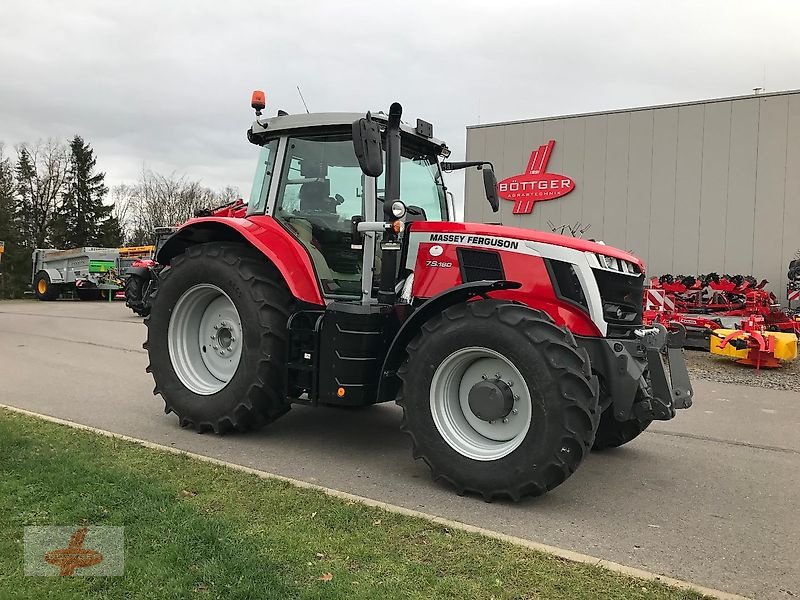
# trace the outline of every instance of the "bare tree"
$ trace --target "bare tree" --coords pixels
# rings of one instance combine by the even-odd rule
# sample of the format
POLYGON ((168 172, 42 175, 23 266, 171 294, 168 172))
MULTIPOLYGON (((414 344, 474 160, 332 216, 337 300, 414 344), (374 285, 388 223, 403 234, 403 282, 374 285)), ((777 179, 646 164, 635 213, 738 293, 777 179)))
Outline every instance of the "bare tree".
POLYGON ((42 247, 47 243, 53 222, 60 210, 67 179, 69 156, 67 149, 63 144, 52 139, 45 142, 38 141, 33 147, 24 144, 17 147, 16 178, 18 202, 18 219, 21 226, 23 239, 29 247, 42 247))
POLYGON ((138 181, 133 185, 124 184, 114 187, 111 192, 117 216, 125 231, 126 243, 135 244, 151 243, 154 227, 177 225, 192 217, 196 210, 220 205, 238 198, 238 189, 228 186, 217 192, 204 186, 198 181, 189 180, 184 174, 179 176, 174 173, 166 175, 143 169, 138 181))

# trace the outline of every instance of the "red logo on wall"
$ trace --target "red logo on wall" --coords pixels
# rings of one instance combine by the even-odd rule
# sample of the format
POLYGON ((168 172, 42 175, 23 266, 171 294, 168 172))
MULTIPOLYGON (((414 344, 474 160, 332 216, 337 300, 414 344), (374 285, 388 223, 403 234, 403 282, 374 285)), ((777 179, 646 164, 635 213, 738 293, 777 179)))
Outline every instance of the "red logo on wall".
POLYGON ((546 145, 542 145, 535 151, 531 155, 525 172, 502 180, 498 185, 498 195, 502 198, 514 202, 513 214, 530 214, 537 201, 551 200, 566 195, 576 187, 572 179, 563 175, 545 172, 556 140, 550 140, 546 145))

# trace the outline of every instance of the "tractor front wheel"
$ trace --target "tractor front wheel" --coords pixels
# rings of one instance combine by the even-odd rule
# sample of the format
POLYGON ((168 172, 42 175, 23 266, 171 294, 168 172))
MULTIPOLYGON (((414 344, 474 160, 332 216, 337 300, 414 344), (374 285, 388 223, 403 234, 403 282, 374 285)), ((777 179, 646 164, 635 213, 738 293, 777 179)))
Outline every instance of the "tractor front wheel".
POLYGON ((631 441, 643 432, 652 422, 652 420, 642 420, 635 418, 625 421, 619 421, 614 417, 613 410, 613 405, 602 413, 598 429, 593 446, 593 450, 604 450, 621 446, 631 441))
POLYGON ((151 314, 145 319, 149 335, 144 346, 148 351, 150 363, 147 369, 155 380, 154 393, 163 396, 166 413, 175 412, 181 425, 201 431, 212 430, 217 433, 254 428, 279 417, 290 409, 285 400, 284 385, 287 336, 286 329, 292 298, 277 269, 262 256, 245 245, 226 243, 208 243, 190 247, 184 254, 173 258, 170 268, 163 271, 157 291, 152 297, 151 314))
POLYGON ((136 314, 143 317, 148 315, 150 311, 150 307, 144 302, 144 294, 148 281, 142 277, 135 275, 130 275, 125 283, 124 292, 127 306, 136 314))
POLYGON ((558 486, 575 471, 591 447, 599 421, 598 380, 592 373, 587 352, 578 348, 571 332, 554 324, 545 313, 498 300, 480 300, 452 307, 423 325, 420 333, 408 347, 408 360, 398 372, 403 384, 398 401, 404 412, 402 427, 412 438, 414 456, 428 463, 435 479, 448 481, 459 493, 476 492, 486 500, 505 497, 517 500, 524 496, 537 496, 558 486))

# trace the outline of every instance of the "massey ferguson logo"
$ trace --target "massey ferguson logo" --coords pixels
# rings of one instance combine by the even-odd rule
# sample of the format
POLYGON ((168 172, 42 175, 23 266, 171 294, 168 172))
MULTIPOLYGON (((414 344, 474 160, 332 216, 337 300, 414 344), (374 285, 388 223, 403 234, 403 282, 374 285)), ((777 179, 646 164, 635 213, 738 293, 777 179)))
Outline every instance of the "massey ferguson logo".
POLYGON ((498 195, 504 199, 514 202, 513 214, 530 214, 533 209, 535 202, 554 199, 566 195, 574 189, 575 185, 573 180, 563 175, 547 172, 547 165, 556 141, 550 140, 546 145, 542 145, 535 151, 531 155, 525 172, 502 180, 498 185, 498 195))

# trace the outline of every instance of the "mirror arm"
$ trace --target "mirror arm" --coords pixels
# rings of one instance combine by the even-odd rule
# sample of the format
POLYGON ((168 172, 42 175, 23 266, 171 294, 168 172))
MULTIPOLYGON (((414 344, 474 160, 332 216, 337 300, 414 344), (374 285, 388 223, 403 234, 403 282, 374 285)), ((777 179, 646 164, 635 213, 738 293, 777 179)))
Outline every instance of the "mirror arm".
POLYGON ((440 164, 443 171, 448 172, 465 169, 465 168, 476 167, 481 170, 484 165, 488 165, 493 171, 494 169, 493 164, 488 161, 462 161, 460 162, 441 162, 440 164))

